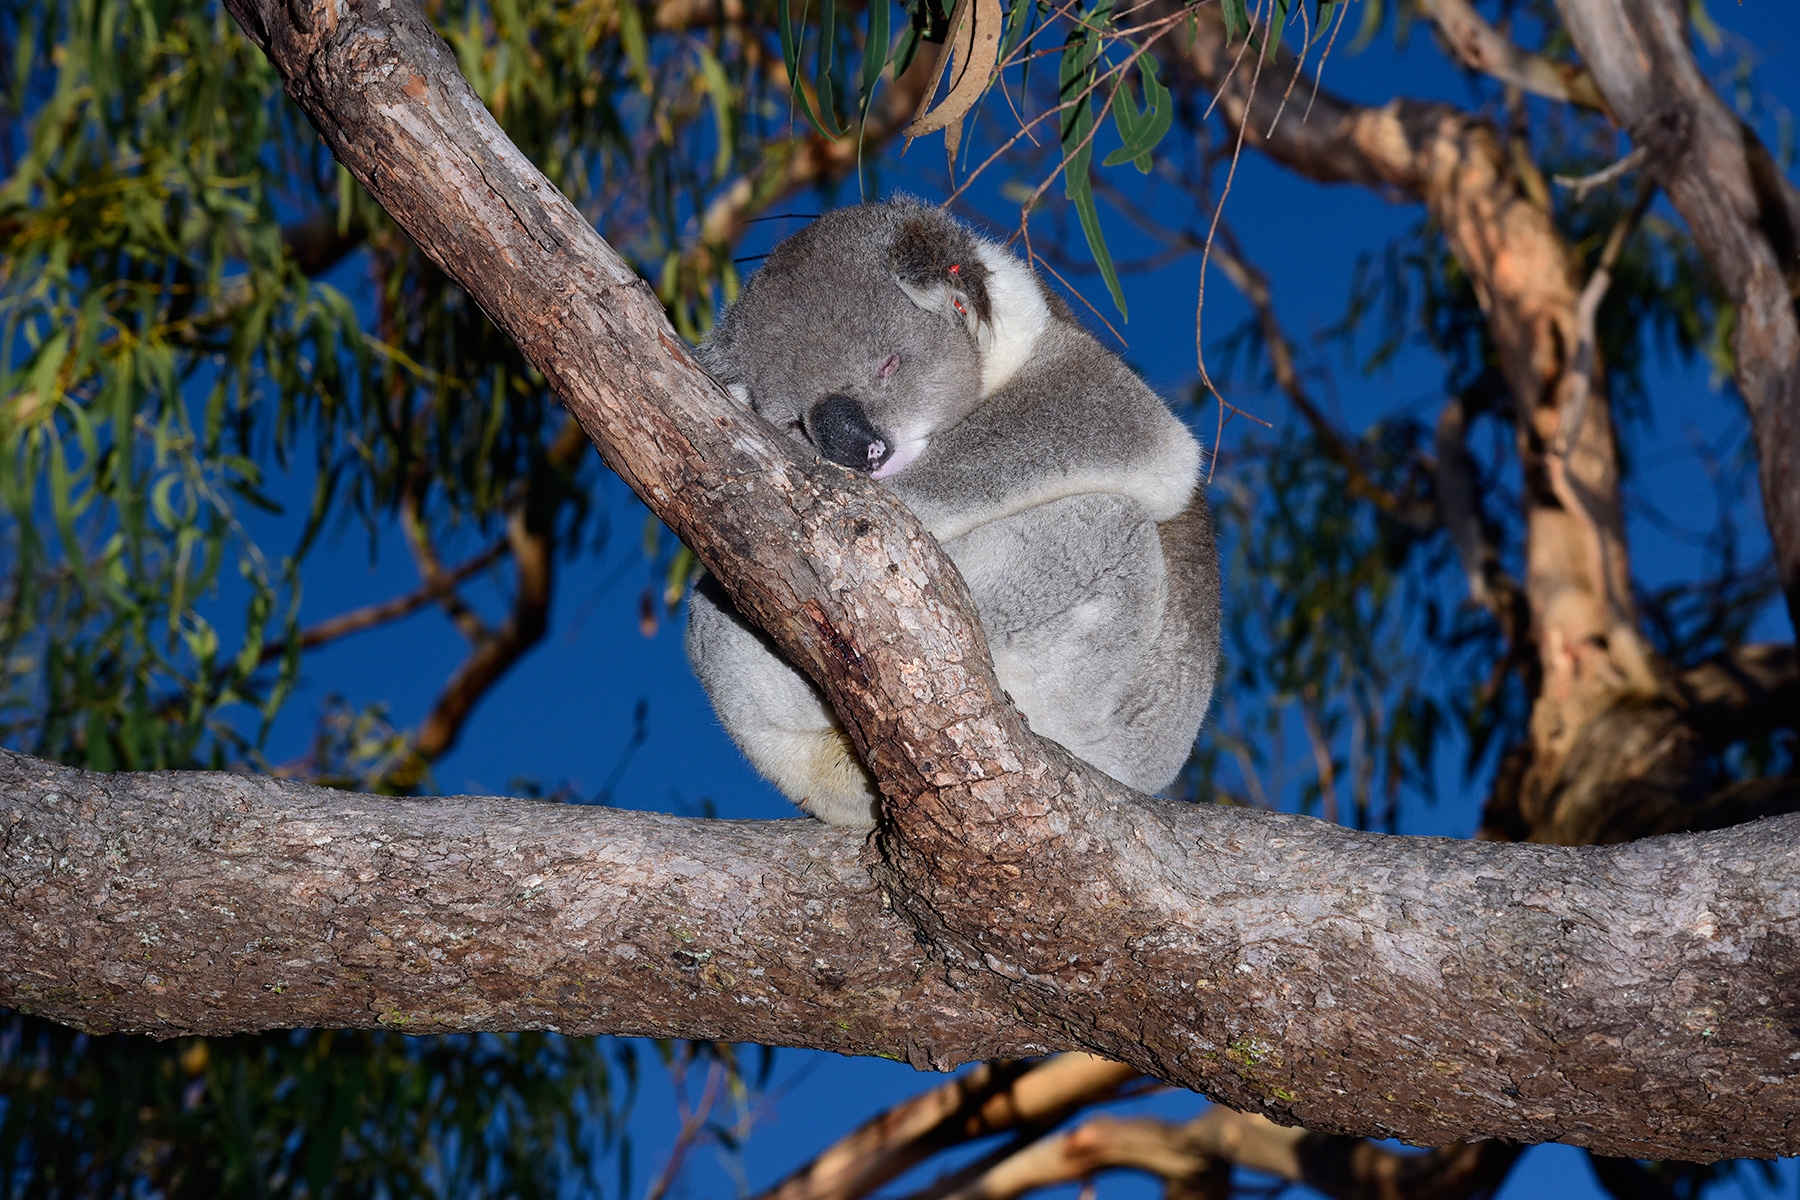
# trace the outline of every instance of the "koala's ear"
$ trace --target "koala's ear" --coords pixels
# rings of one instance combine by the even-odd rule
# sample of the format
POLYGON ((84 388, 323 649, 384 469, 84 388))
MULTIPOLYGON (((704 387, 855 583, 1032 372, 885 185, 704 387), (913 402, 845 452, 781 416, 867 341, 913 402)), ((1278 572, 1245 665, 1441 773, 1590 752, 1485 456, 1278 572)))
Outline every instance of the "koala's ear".
POLYGON ((959 286, 956 280, 916 282, 895 273, 895 279, 901 289, 918 307, 962 324, 981 351, 987 352, 992 340, 991 323, 983 318, 981 311, 966 287, 959 286))
POLYGON ((980 350, 986 353, 993 340, 991 306, 987 288, 989 271, 978 252, 978 245, 968 231, 949 217, 934 210, 926 210, 900 225, 890 251, 890 266, 898 286, 920 308, 962 325, 980 350))

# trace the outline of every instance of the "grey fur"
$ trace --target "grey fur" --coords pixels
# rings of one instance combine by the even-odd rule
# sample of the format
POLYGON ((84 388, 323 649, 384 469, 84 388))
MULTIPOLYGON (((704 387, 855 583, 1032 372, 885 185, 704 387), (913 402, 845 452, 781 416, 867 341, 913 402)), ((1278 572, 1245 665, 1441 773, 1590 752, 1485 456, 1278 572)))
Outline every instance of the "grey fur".
MULTIPOLYGON (((1033 728, 1124 783, 1149 792, 1168 787, 1186 760, 1211 696, 1219 644, 1219 586, 1210 515, 1198 484, 1199 443, 1153 392, 1083 329, 1025 265, 935 208, 903 201, 835 211, 776 246, 699 352, 709 370, 764 418, 846 466, 871 472, 908 504, 948 552, 971 588, 1001 682, 1033 728)), ((688 647, 691 660, 724 725, 760 772, 809 813, 836 825, 871 825, 877 792, 821 694, 707 581, 691 600, 688 647)))

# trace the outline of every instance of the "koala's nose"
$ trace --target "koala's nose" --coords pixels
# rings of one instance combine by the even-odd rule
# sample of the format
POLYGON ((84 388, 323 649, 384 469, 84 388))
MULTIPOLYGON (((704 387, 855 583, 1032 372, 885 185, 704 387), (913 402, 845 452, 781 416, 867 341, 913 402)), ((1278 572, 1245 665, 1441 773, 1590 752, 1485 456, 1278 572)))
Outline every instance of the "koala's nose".
POLYGON ((869 472, 879 467, 889 454, 888 439, 870 422, 860 402, 846 396, 830 396, 812 408, 808 422, 814 443, 826 458, 841 465, 860 471, 869 472))

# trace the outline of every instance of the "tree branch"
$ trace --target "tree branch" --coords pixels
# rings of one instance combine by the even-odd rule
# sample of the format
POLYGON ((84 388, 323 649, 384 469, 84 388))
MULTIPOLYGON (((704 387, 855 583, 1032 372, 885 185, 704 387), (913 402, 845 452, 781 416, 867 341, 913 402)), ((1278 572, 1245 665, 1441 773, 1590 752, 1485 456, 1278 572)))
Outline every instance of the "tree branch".
POLYGON ((1137 886, 1057 916, 1075 931, 1052 950, 1064 973, 1021 985, 1000 970, 947 964, 868 880, 854 836, 811 822, 712 822, 498 799, 391 800, 225 774, 97 775, 1 755, 0 1002, 90 1029, 218 1033, 302 1025, 436 1029, 523 1028, 753 1041, 902 1056, 923 1067, 1109 1041, 1169 1080, 1316 1127, 1434 1144, 1469 1136, 1567 1140, 1638 1158, 1793 1153, 1800 1084, 1785 1065, 1800 1043, 1788 1019, 1800 954, 1787 930, 1800 918, 1800 818, 1614 847, 1570 849, 1362 835, 1311 820, 1145 800, 1131 809, 1136 849, 1063 858, 1094 886, 1108 867, 1129 866, 1137 886))
POLYGON ((1757 447, 1764 508, 1790 618, 1800 632, 1800 193, 1783 177, 1756 136, 1715 94, 1692 55, 1684 7, 1673 0, 1621 4, 1607 0, 1557 0, 1558 11, 1618 120, 1647 154, 1647 165, 1687 224, 1738 312, 1733 339, 1735 379, 1749 411, 1757 447))
MULTIPOLYGON (((441 600, 459 585, 504 557, 509 549, 509 542, 503 538, 456 567, 443 572, 410 593, 382 602, 361 607, 320 622, 302 631, 298 641, 302 650, 311 649, 402 618, 430 604, 441 600)), ((289 643, 284 641, 265 646, 260 659, 265 663, 281 657, 288 652, 289 643)))
POLYGON ((1559 1138, 1619 1155, 1705 1157, 1800 1150, 1800 1042, 1786 980, 1800 969, 1800 818, 1620 847, 1569 849, 1377 837, 1296 818, 1137 797, 1029 733, 999 693, 958 576, 904 507, 878 486, 817 460, 729 401, 674 337, 655 298, 498 130, 414 5, 229 0, 335 154, 543 371, 609 461, 828 694, 884 789, 883 822, 867 845, 818 824, 703 822, 503 801, 388 801, 222 775, 92 776, 6 756, 0 1000, 87 1027, 224 1030, 305 1024, 552 1028, 771 1042, 900 1055, 924 1065, 1081 1047, 1243 1108, 1320 1129, 1436 1144, 1464 1137, 1559 1138))
POLYGON ((1539 54, 1527 53, 1484 19, 1468 0, 1420 0, 1420 7, 1433 19, 1453 55, 1464 66, 1532 94, 1606 112, 1606 105, 1588 72, 1576 66, 1558 63, 1539 54))
POLYGON ((1397 1152, 1362 1140, 1322 1135, 1274 1124, 1266 1118, 1215 1105, 1190 1122, 1181 1125, 1153 1118, 1096 1117, 1057 1137, 1040 1140, 1002 1162, 968 1186, 946 1193, 943 1200, 1011 1200, 1037 1188, 1084 1179, 1104 1169, 1137 1169, 1190 1189, 1209 1176, 1228 1175, 1233 1164, 1308 1186, 1339 1200, 1456 1200, 1491 1193, 1507 1175, 1521 1148, 1494 1141, 1450 1144, 1422 1155, 1397 1152))
POLYGON ((1068 1053, 1037 1064, 1009 1062, 984 1063, 964 1075, 883 1112, 825 1150, 812 1161, 760 1195, 757 1200, 857 1200, 931 1156, 951 1146, 1023 1127, 1050 1127, 1084 1106, 1108 1099, 1141 1074, 1135 1068, 1085 1054, 1068 1053))

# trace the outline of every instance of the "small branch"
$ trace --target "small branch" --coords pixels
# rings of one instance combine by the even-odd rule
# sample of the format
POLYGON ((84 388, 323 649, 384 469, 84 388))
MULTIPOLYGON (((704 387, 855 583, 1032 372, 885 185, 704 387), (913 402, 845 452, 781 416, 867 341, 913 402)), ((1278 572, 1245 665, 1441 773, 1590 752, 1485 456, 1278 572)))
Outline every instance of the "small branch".
POLYGON ((1483 18, 1467 0, 1420 0, 1420 5, 1435 22, 1449 50, 1463 66, 1530 93, 1610 114, 1590 74, 1579 67, 1555 62, 1549 58, 1523 50, 1483 18))
POLYGON ((1762 643, 1743 646, 1724 652, 1681 674, 1675 683, 1686 704, 1688 720, 1720 746, 1781 728, 1800 729, 1800 658, 1793 644, 1762 643))
POLYGON ((1340 815, 1336 781, 1336 772, 1330 749, 1322 732, 1315 709, 1313 692, 1310 686, 1299 698, 1299 707, 1318 776, 1324 820, 1330 824, 1338 824, 1340 815))
POLYGON ((665 1195, 679 1173, 686 1155, 709 1117, 725 1075, 724 1065, 715 1059, 710 1063, 701 1099, 693 1111, 687 1111, 683 1101, 682 1123, 663 1168, 646 1192, 643 1200, 658 1200, 665 1195))
MULTIPOLYGON (((365 606, 323 621, 302 631, 298 640, 301 650, 308 650, 404 617, 431 603, 442 600, 448 592, 495 563, 507 553, 509 542, 503 537, 480 553, 410 593, 381 603, 365 606)), ((288 650, 289 642, 278 642, 264 648, 260 661, 265 662, 282 657, 288 650)))
MULTIPOLYGON (((471 653, 452 675, 414 737, 411 757, 383 782, 406 792, 417 786, 429 766, 453 747, 478 701, 545 635, 553 592, 554 548, 552 533, 556 515, 538 498, 546 482, 541 473, 567 471, 590 446, 577 420, 567 418, 507 519, 506 541, 517 576, 510 614, 498 629, 490 629, 453 593, 443 602, 473 645, 471 653)), ((402 518, 422 572, 435 584, 445 578, 424 528, 411 492, 402 518)))
POLYGON ((949 1194, 945 1200, 1012 1200, 1032 1190, 1083 1179, 1105 1169, 1139 1169, 1188 1190, 1237 1166, 1305 1185, 1342 1200, 1453 1200, 1491 1193, 1507 1175, 1521 1148, 1493 1141, 1451 1144, 1424 1154, 1397 1152, 1360 1139, 1322 1135, 1275 1124, 1266 1118, 1214 1105, 1194 1120, 1180 1125, 1152 1118, 1097 1117, 1064 1134, 1036 1142, 1002 1162, 967 1187, 949 1194))
POLYGON ((1611 273, 1624 244, 1656 192, 1654 181, 1645 180, 1631 209, 1613 225, 1593 271, 1576 298, 1575 313, 1575 343, 1567 364, 1557 410, 1556 435, 1543 457, 1548 484, 1579 531, 1583 549, 1611 625, 1604 631, 1609 660, 1622 672, 1629 687, 1644 695, 1661 690, 1660 670, 1653 652, 1638 630, 1629 585, 1629 573, 1623 563, 1624 531, 1617 516, 1616 459, 1609 429, 1590 438, 1587 427, 1591 398, 1599 383, 1597 312, 1610 286, 1611 273), (1604 496, 1594 484, 1600 478, 1611 484, 1604 496), (1590 460, 1585 470, 1575 460, 1578 453, 1590 460))
POLYGON ((1499 599, 1489 578, 1500 569, 1498 550, 1489 536, 1480 505, 1477 464, 1467 449, 1468 417, 1460 397, 1451 397, 1440 412, 1435 434, 1435 491, 1440 517, 1460 558, 1471 598, 1497 616, 1499 599))
POLYGON ((1599 171, 1583 176, 1554 175, 1553 179, 1558 185, 1572 190, 1574 199, 1578 202, 1582 200, 1592 191, 1612 182, 1640 166, 1649 156, 1649 147, 1640 145, 1618 160, 1599 171))
POLYGON ((859 1200, 912 1167, 951 1146, 1019 1128, 1053 1126, 1081 1108, 1111 1098, 1140 1075, 1134 1068, 1083 1053, 1068 1053, 1034 1065, 1004 1062, 988 1063, 872 1118, 775 1186, 759 1194, 756 1200, 859 1200))
POLYGON ((425 479, 417 478, 407 489, 400 502, 400 525, 419 574, 460 633, 477 647, 492 635, 477 612, 463 600, 454 587, 446 584, 447 575, 431 539, 430 531, 422 510, 422 491, 428 485, 425 479))
POLYGON ((417 783, 417 769, 434 762, 453 747, 479 699, 545 634, 552 591, 553 549, 549 533, 531 528, 523 508, 509 516, 507 538, 518 577, 512 610, 506 621, 496 630, 486 634, 446 684, 415 738, 413 747, 417 760, 414 770, 401 772, 391 781, 396 787, 409 788, 417 783))
MULTIPOLYGON (((1653 199, 1656 189, 1653 181, 1647 181, 1640 187, 1634 205, 1614 223, 1589 278, 1578 295, 1576 306, 1576 344, 1570 363, 1573 386, 1565 400, 1567 417, 1554 454, 1566 459, 1583 426, 1598 360, 1597 312, 1610 286, 1612 271, 1626 241, 1653 199)), ((1629 157, 1600 175, 1614 172, 1629 157)), ((1557 176, 1557 183, 1566 183, 1565 177, 1557 176)), ((1585 185, 1586 181, 1574 181, 1577 187, 1585 185)))

